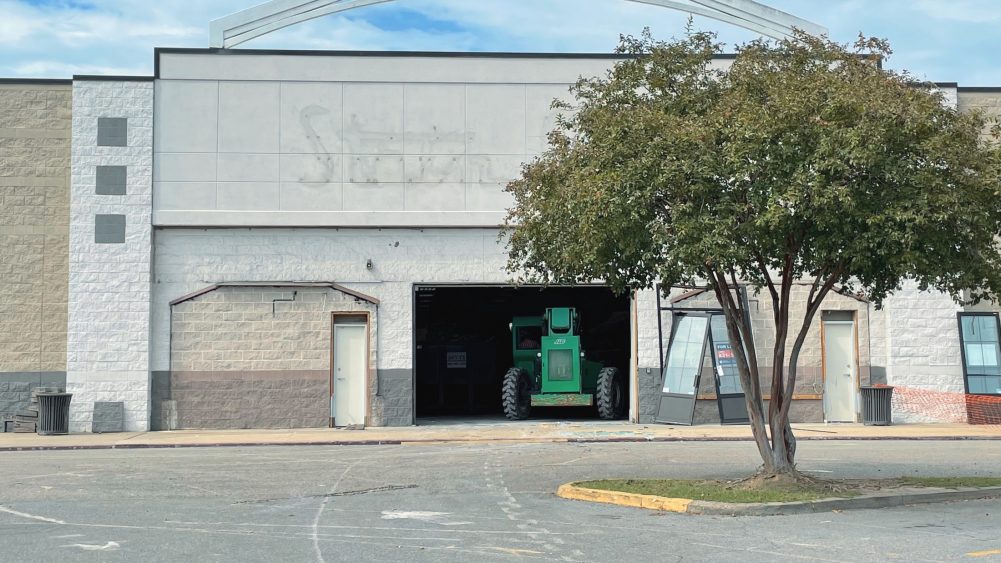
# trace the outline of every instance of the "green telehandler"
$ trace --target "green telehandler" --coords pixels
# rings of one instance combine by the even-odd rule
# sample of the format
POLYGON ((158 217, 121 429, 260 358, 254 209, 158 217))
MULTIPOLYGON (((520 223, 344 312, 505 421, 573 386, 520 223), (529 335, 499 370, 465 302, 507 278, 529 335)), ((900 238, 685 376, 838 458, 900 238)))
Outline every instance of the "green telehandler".
POLYGON ((522 420, 528 418, 532 406, 596 406, 601 419, 615 419, 623 417, 626 402, 619 370, 587 359, 581 345, 579 317, 576 308, 548 308, 542 317, 514 317, 511 324, 514 365, 505 375, 502 390, 503 411, 509 420, 522 420))

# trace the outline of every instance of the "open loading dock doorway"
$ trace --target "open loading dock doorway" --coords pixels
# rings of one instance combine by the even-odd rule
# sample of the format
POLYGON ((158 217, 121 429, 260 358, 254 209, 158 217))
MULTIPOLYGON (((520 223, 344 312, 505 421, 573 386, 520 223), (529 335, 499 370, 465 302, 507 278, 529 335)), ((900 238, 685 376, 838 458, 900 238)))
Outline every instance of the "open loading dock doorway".
MULTIPOLYGON (((630 363, 629 295, 617 295, 607 288, 598 286, 549 288, 498 286, 419 285, 414 288, 415 382, 417 418, 480 417, 504 421, 501 398, 504 373, 513 365, 512 340, 510 325, 514 316, 540 316, 550 307, 572 307, 577 309, 581 322, 581 339, 587 358, 618 369, 628 378, 630 363)), ((532 407, 531 419, 598 418, 594 407, 532 407)))

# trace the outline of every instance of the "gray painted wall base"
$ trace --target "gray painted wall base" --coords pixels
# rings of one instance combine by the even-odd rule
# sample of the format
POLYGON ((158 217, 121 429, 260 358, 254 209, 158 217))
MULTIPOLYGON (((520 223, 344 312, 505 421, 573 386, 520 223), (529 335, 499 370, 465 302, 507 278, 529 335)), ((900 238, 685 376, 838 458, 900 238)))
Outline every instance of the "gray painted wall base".
POLYGON ((172 408, 172 403, 170 399, 170 379, 168 371, 152 371, 151 376, 151 406, 150 429, 154 431, 167 430, 177 429, 176 408, 172 408))
POLYGON ((654 367, 640 367, 638 371, 638 389, 639 403, 638 422, 643 423, 653 423, 656 415, 660 397, 660 373, 658 368, 654 367))
MULTIPOLYGON (((66 382, 66 372, 0 372, 0 419, 13 416, 16 412, 26 410, 31 402, 31 391, 38 387, 52 387, 65 388, 66 382)), ((4 430, 0 426, 0 431, 4 430)))
POLYGON ((414 424, 413 399, 414 401, 413 374, 412 369, 385 369, 377 371, 378 383, 378 389, 377 400, 373 405, 371 416, 373 426, 410 426, 414 424))

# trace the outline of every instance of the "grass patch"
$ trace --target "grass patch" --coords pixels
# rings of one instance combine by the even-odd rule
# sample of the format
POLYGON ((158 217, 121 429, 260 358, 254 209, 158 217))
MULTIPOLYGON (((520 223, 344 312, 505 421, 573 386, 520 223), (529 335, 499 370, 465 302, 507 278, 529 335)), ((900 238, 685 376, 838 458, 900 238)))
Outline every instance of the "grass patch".
POLYGON ((911 476, 899 478, 900 485, 919 487, 956 488, 975 487, 990 487, 1001 486, 1001 478, 995 477, 916 477, 911 476))
POLYGON ((804 484, 793 487, 786 486, 771 488, 758 487, 750 489, 741 486, 740 482, 732 483, 723 481, 703 480, 602 480, 579 482, 578 486, 594 489, 660 496, 672 498, 683 498, 708 501, 735 503, 788 502, 818 500, 824 498, 857 496, 859 492, 848 490, 833 490, 829 486, 804 484))
POLYGON ((644 479, 617 479, 586 481, 576 484, 584 488, 667 497, 731 503, 756 503, 809 501, 830 498, 848 498, 865 494, 877 494, 881 491, 897 489, 901 487, 957 488, 1001 486, 1001 477, 926 477, 910 476, 890 479, 826 480, 801 475, 797 477, 767 477, 759 476, 737 481, 704 480, 644 479))

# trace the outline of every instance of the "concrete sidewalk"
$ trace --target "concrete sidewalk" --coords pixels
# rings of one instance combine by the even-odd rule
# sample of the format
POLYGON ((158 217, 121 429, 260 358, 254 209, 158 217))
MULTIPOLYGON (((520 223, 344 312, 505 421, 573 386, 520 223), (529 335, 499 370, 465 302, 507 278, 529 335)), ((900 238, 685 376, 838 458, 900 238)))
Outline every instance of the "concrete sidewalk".
MULTIPOLYGON (((277 445, 345 445, 522 442, 545 442, 746 441, 752 440, 749 426, 699 425, 694 427, 598 421, 560 421, 478 422, 460 421, 408 427, 372 428, 361 430, 326 429, 260 430, 197 430, 44 436, 32 434, 0 433, 0 451, 79 449, 105 449, 277 445)), ((854 424, 793 424, 796 435, 800 440, 1001 440, 1001 426, 954 424, 903 424, 883 427, 854 424)))

